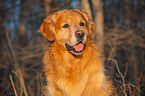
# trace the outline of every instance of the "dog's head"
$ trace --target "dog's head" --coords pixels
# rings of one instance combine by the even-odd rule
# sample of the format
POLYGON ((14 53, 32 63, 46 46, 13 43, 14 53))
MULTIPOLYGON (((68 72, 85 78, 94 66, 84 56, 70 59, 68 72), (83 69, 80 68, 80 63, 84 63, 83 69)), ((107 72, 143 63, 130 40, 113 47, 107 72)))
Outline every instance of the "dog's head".
POLYGON ((89 38, 89 39, 93 37, 94 33, 94 24, 88 17, 84 11, 75 9, 71 9, 73 10, 64 10, 56 12, 51 14, 45 19, 40 28, 40 32, 50 41, 59 41, 64 46, 66 50, 75 55, 81 55, 83 53, 87 39, 89 38))

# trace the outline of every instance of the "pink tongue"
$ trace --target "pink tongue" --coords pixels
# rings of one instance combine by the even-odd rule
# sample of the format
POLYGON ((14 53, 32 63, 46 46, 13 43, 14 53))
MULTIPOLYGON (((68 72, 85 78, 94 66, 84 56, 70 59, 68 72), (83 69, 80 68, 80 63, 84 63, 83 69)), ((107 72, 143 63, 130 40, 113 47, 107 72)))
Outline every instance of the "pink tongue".
POLYGON ((77 51, 79 52, 83 50, 84 46, 82 43, 78 43, 80 44, 74 46, 73 48, 77 51))

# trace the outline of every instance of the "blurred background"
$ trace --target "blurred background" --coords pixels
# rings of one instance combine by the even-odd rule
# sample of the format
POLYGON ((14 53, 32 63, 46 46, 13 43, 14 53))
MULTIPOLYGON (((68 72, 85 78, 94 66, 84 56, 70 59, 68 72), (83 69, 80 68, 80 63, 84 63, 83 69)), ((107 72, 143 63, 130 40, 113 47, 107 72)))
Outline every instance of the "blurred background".
POLYGON ((94 21, 96 25, 94 42, 100 49, 102 54, 104 54, 103 59, 105 65, 106 71, 106 75, 109 75, 115 88, 115 96, 145 96, 145 29, 145 1, 143 0, 0 0, 0 96, 44 96, 45 87, 46 83, 42 63, 42 58, 44 53, 47 49, 50 44, 48 42, 41 34, 39 31, 40 26, 43 21, 50 13, 64 9, 83 9, 87 12, 89 17, 94 21))

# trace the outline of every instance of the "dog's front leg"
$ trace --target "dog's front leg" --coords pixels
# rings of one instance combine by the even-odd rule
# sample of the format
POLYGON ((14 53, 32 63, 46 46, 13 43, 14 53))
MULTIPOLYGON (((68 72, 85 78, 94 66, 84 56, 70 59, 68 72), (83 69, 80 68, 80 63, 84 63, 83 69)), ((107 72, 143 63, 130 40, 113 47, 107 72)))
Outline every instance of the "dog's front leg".
POLYGON ((53 83, 52 84, 50 83, 49 82, 48 87, 47 96, 64 96, 57 86, 53 83))
POLYGON ((91 85, 87 85, 86 88, 81 96, 108 96, 106 91, 105 91, 103 87, 101 88, 95 88, 93 85, 89 84, 91 85))
POLYGON ((97 76, 98 75, 93 74, 95 75, 91 75, 90 78, 91 78, 86 85, 85 89, 82 94, 81 96, 108 96, 106 85, 106 83, 104 79, 102 78, 105 78, 100 76, 99 80, 97 76))

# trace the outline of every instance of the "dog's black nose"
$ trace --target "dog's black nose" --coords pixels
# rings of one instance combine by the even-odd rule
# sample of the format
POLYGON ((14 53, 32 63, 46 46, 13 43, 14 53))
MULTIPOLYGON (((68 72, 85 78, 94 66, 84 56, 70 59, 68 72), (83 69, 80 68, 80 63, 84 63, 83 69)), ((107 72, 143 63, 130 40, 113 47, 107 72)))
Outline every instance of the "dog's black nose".
POLYGON ((78 38, 83 39, 83 38, 85 34, 83 30, 79 30, 75 32, 75 36, 78 38))

